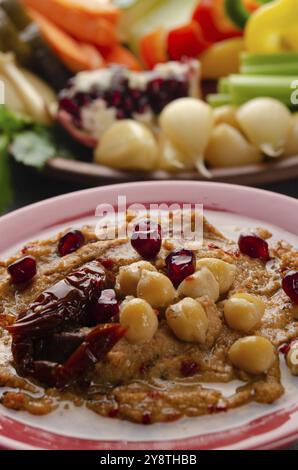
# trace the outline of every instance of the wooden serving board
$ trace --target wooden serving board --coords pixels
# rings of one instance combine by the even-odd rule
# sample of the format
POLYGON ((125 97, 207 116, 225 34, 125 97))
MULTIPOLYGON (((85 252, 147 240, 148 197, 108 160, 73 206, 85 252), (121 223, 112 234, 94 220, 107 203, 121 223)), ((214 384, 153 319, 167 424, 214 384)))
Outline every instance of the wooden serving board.
MULTIPOLYGON (((66 159, 57 157, 49 162, 45 169, 46 174, 56 179, 78 183, 90 186, 127 182, 140 181, 187 180, 207 180, 196 172, 174 173, 170 173, 162 171, 146 172, 139 172, 115 170, 108 167, 80 161, 66 159)), ((255 186, 298 178, 298 156, 294 156, 286 159, 281 159, 243 167, 238 167, 223 169, 215 169, 211 170, 212 176, 211 181, 215 181, 245 185, 255 186)))

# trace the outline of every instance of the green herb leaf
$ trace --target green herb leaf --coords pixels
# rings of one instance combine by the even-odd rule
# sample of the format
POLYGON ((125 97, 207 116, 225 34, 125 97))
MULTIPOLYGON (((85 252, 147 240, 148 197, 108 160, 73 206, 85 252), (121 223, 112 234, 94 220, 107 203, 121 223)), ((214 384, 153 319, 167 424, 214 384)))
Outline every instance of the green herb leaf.
POLYGON ((20 114, 9 111, 4 105, 0 105, 0 132, 11 138, 14 134, 33 124, 32 120, 28 117, 20 114))
POLYGON ((16 161, 20 162, 26 165, 35 167, 36 168, 42 168, 48 160, 56 155, 56 148, 51 141, 50 137, 45 133, 37 133, 33 131, 25 131, 18 134, 14 139, 10 149, 16 161))

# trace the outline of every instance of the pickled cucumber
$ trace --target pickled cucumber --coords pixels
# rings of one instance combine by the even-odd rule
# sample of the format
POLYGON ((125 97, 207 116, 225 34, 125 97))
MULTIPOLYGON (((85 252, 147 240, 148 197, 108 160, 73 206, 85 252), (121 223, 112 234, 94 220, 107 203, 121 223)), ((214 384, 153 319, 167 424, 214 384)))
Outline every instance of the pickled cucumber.
POLYGON ((24 30, 31 22, 31 20, 29 16, 26 12, 23 7, 18 0, 0 0, 0 8, 5 11, 5 12, 13 23, 16 29, 20 31, 24 30))
POLYGON ((32 52, 30 45, 24 41, 20 38, 18 32, 13 23, 9 17, 4 10, 0 8, 0 46, 1 52, 8 52, 13 51, 17 59, 20 64, 25 66, 29 66, 32 52))

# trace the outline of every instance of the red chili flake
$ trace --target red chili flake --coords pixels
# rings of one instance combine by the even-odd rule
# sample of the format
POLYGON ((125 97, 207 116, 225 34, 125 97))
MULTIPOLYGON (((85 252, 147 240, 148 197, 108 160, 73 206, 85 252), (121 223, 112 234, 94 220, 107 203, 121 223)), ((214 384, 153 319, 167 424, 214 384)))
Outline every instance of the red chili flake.
POLYGON ((213 249, 219 249, 219 248, 216 244, 212 243, 208 243, 208 248, 213 249))
POLYGON ((152 390, 154 391, 150 391, 148 394, 148 398, 149 397, 153 399, 157 399, 161 397, 161 396, 160 392, 156 391, 152 390))
POLYGON ((208 408, 209 413, 212 414, 222 412, 227 412, 227 406, 222 404, 223 405, 209 405, 208 408))

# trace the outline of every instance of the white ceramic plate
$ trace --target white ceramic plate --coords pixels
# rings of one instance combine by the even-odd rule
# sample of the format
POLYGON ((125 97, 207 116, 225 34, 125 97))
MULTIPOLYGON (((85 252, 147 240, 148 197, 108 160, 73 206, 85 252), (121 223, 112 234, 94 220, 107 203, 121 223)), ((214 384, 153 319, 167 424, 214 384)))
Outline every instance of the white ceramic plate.
MULTIPOLYGON (((286 394, 273 405, 250 404, 236 410, 223 414, 181 420, 175 423, 144 426, 101 417, 83 407, 66 410, 61 407, 55 412, 47 416, 35 417, 25 413, 11 411, 0 407, 0 445, 7 448, 21 449, 28 448, 61 449, 235 449, 277 448, 298 439, 298 405, 297 400, 298 380, 290 375, 286 367, 282 367, 283 381, 286 388, 286 394)), ((204 204, 205 212, 209 220, 228 234, 235 232, 235 227, 256 227, 261 226, 269 228, 276 238, 286 239, 298 247, 298 232, 297 221, 298 201, 287 197, 255 189, 216 183, 188 182, 136 183, 97 188, 70 194, 38 203, 0 218, 0 253, 2 258, 17 249, 29 240, 47 236, 63 227, 79 226, 86 222, 97 221, 93 216, 97 205, 102 202, 117 205, 117 195, 126 195, 128 203, 139 202, 187 202, 204 204)), ((234 383, 219 387, 227 394, 231 393, 237 384, 234 383)))

